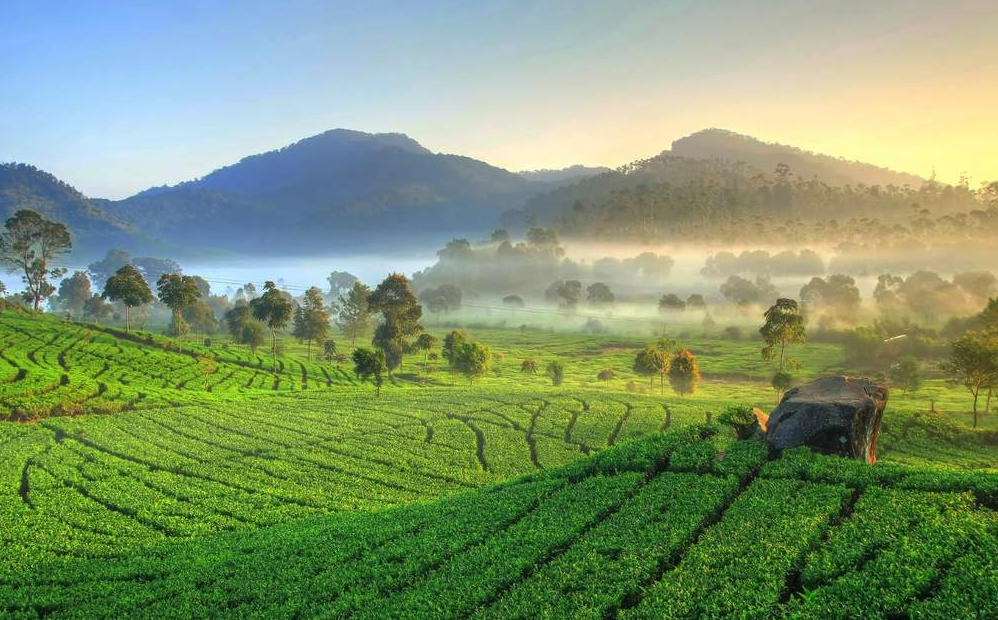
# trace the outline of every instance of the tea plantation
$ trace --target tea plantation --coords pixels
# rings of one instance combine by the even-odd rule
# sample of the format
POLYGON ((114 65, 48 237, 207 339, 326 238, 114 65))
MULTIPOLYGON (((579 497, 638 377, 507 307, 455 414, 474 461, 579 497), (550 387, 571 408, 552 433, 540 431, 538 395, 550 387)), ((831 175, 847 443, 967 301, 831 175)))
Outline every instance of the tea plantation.
MULTIPOLYGON (((469 386, 414 359, 380 398, 335 363, 307 361, 296 353, 277 360, 215 345, 213 373, 202 373, 198 359, 209 351, 199 344, 180 351, 164 338, 8 314, 0 318, 0 411, 9 421, 0 426, 0 618, 622 618, 998 618, 998 437, 993 430, 973 430, 946 417, 919 411, 916 394, 890 403, 881 440, 881 461, 873 467, 796 449, 774 460, 756 440, 738 441, 706 420, 731 403, 771 405, 772 395, 748 367, 738 378, 705 355, 706 393, 686 398, 629 392, 589 380, 590 366, 616 364, 638 343, 535 334, 545 353, 503 342, 501 331, 489 334, 510 359, 559 354, 576 368, 560 388, 509 369, 469 386)), ((842 363, 832 349, 811 349, 813 373, 842 363)), ((703 342, 700 349, 728 347, 729 343, 703 342)))

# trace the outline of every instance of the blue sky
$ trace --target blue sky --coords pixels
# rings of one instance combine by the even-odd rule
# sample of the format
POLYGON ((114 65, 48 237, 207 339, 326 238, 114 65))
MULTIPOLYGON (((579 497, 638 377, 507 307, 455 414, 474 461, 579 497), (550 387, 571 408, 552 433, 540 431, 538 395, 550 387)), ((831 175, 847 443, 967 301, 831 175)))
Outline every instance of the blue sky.
POLYGON ((662 151, 674 139, 708 126, 723 127, 773 140, 928 175, 935 168, 945 181, 967 171, 975 181, 998 177, 998 133, 993 112, 998 106, 998 9, 987 1, 784 2, 360 2, 135 2, 5 2, 0 11, 0 161, 24 161, 50 171, 90 195, 117 198, 154 185, 193 178, 252 153, 268 150, 334 127, 405 132, 432 150, 465 154, 511 169, 566 166, 575 163, 617 165, 662 151))

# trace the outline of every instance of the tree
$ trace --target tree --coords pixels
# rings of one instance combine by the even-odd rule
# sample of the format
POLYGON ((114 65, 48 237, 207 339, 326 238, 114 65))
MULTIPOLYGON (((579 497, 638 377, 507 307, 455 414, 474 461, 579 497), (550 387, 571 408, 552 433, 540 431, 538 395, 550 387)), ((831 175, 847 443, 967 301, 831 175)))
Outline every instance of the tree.
POLYGON ((114 275, 122 267, 131 263, 132 257, 127 251, 113 248, 108 250, 105 256, 102 260, 92 263, 87 268, 87 272, 90 274, 93 285, 98 289, 103 289, 108 279, 114 275))
POLYGON ((793 376, 791 373, 784 371, 776 371, 771 380, 771 385, 776 392, 778 404, 782 395, 793 386, 793 376))
POLYGON ((565 309, 573 309, 577 306, 582 290, 582 285, 580 281, 576 280, 565 281, 559 280, 550 285, 545 293, 546 299, 553 302, 557 302, 559 307, 565 309))
POLYGON ((87 275, 84 271, 76 271, 69 277, 63 279, 60 283, 58 291, 58 304, 61 309, 76 315, 80 315, 86 302, 91 298, 92 294, 90 281, 87 275))
POLYGON ((563 383, 565 367, 562 362, 556 360, 549 363, 546 368, 547 375, 554 386, 559 386, 563 383))
POLYGON ((361 347, 354 350, 352 357, 354 364, 354 372, 361 381, 371 380, 376 388, 376 396, 380 396, 380 393, 383 382, 383 376, 388 370, 384 351, 380 349, 373 349, 361 347))
POLYGON ((597 380, 602 381, 609 385, 609 383, 614 377, 614 371, 609 368, 604 368, 598 372, 597 376, 597 380))
POLYGON ((211 291, 210 283, 201 276, 193 275, 195 276, 191 276, 197 288, 200 293, 201 299, 205 299, 209 298, 211 291))
POLYGON ((307 342, 307 359, 311 362, 311 347, 313 340, 320 341, 327 337, 330 326, 330 311, 326 304, 321 290, 316 287, 311 287, 305 293, 302 299, 302 303, 294 310, 293 325, 293 335, 301 341, 307 342))
POLYGON ((183 309, 182 314, 183 319, 194 329, 195 333, 196 342, 200 344, 204 342, 205 334, 212 334, 218 329, 218 321, 214 313, 211 308, 204 299, 198 299, 183 309))
POLYGON ((821 314, 849 323, 855 321, 861 302, 859 290, 853 278, 840 274, 830 275, 826 280, 816 276, 806 285, 800 289, 801 304, 803 312, 809 316, 821 314))
POLYGON ((436 288, 431 288, 421 291, 419 295, 419 300, 427 305, 428 309, 435 314, 448 312, 459 309, 462 303, 462 292, 457 286, 450 284, 444 284, 436 288))
POLYGON ((369 296, 368 303, 372 312, 381 313, 383 320, 377 327, 372 342, 374 346, 384 351, 389 375, 402 364, 404 353, 410 347, 409 340, 423 331, 421 323, 422 310, 409 286, 409 280, 401 274, 392 273, 369 296))
POLYGON ((262 323, 255 319, 248 316, 241 326, 238 340, 247 345, 252 353, 255 354, 258 348, 265 342, 266 328, 262 323))
POLYGON ((941 367, 943 371, 952 376, 953 382, 961 384, 969 390, 973 397, 973 424, 976 429, 978 422, 978 400, 981 390, 998 385, 998 336, 987 332, 971 332, 954 341, 951 345, 950 357, 941 367))
POLYGON ((250 301, 250 309, 255 319, 259 320, 270 329, 272 346, 273 366, 275 373, 277 368, 277 341, 276 336, 277 330, 286 327, 291 318, 292 312, 292 303, 284 293, 278 289, 274 281, 266 281, 264 285, 264 291, 262 295, 250 301))
POLYGON ((131 260, 132 264, 143 276, 149 283, 158 282, 163 275, 170 274, 182 274, 182 268, 177 262, 171 259, 165 259, 150 257, 138 257, 131 260))
POLYGON ((210 356, 199 356, 197 359, 199 370, 205 381, 205 390, 210 392, 210 376, 215 373, 217 369, 217 366, 214 358, 210 356))
POLYGON ((524 300, 518 295, 506 295, 502 299, 503 306, 509 308, 524 308, 524 300))
POLYGON ((103 298, 95 293, 85 302, 82 312, 84 319, 93 321, 95 323, 99 324, 101 320, 111 316, 112 312, 111 306, 105 302, 103 298))
POLYGON ((667 360, 665 352, 661 349, 656 347, 648 346, 643 349, 636 354, 632 367, 635 372, 640 375, 649 377, 649 385, 652 385, 654 376, 659 375, 662 385, 661 390, 664 395, 664 377, 667 367, 667 360))
POLYGON ((464 334, 455 330, 453 330, 445 336, 442 346, 442 355, 450 364, 454 364, 458 352, 460 348, 467 340, 464 334))
POLYGON ((423 332, 416 340, 413 346, 414 351, 424 351, 424 363, 426 360, 426 356, 430 350, 437 346, 438 342, 438 338, 429 333, 423 332))
POLYGON ((109 300, 122 303, 125 308, 125 322, 126 332, 130 331, 130 319, 131 309, 153 302, 154 297, 146 281, 136 269, 130 264, 126 264, 116 271, 114 275, 107 279, 104 288, 102 297, 109 300))
POLYGON ((730 427, 734 429, 739 440, 750 439, 759 427, 758 424, 759 420, 752 408, 742 405, 733 405, 728 407, 718 415, 717 419, 719 423, 730 427))
POLYGON ((668 372, 670 383, 674 391, 679 395, 694 394, 701 379, 700 368, 695 356, 687 349, 683 347, 676 352, 670 363, 668 372))
POLYGON ((162 274, 156 283, 159 300, 172 310, 172 322, 181 352, 183 345, 183 335, 186 325, 183 316, 184 310, 200 299, 201 294, 197 287, 196 281, 190 276, 183 276, 175 274, 162 274))
POLYGON ((781 298, 764 313, 765 323, 759 330, 767 346, 760 351, 763 359, 770 361, 776 358, 778 349, 779 362, 778 369, 780 373, 784 371, 786 362, 785 351, 788 344, 805 342, 806 336, 803 317, 799 310, 797 302, 792 299, 781 298))
POLYGON ((890 378, 891 382, 901 388, 905 395, 911 390, 917 390, 921 384, 921 379, 919 371, 919 365, 917 359, 912 356, 905 356, 890 368, 890 378))
POLYGON ((50 268, 50 262, 57 257, 68 252, 72 246, 70 233, 64 224, 47 220, 34 211, 21 209, 5 221, 5 232, 0 233, 0 263, 6 266, 9 273, 21 272, 22 281, 25 286, 24 297, 28 302, 33 304, 34 312, 39 310, 41 302, 55 292, 55 287, 48 281, 49 277, 59 278, 66 272, 64 268, 50 268))
POLYGON ((707 309, 707 305, 705 297, 701 294, 690 294, 686 301, 686 308, 691 310, 704 311, 707 309))
POLYGON ((341 331, 351 340, 351 346, 355 348, 357 337, 363 335, 369 330, 371 322, 371 314, 368 304, 368 298, 371 292, 369 287, 358 281, 353 283, 345 298, 341 295, 339 299, 340 311, 336 322, 341 331))
POLYGON ((337 356, 337 346, 334 340, 328 339, 323 342, 323 359, 330 362, 335 360, 337 356))
POLYGON ((359 281, 357 277, 345 271, 332 271, 326 279, 329 284, 329 297, 334 300, 349 292, 359 281))
POLYGON ((523 360, 521 364, 521 373, 528 374, 537 374, 537 364, 535 360, 527 358, 523 360))
POLYGON ((686 303, 674 293, 667 294, 663 294, 658 303, 659 313, 682 312, 686 310, 686 303))
POLYGON ((476 342, 463 342, 456 352, 455 359, 455 364, 456 370, 462 374, 472 383, 473 379, 482 377, 490 367, 492 359, 492 354, 490 349, 476 342))
POLYGON ((615 297, 607 284, 601 282, 597 282, 587 287, 587 300, 590 305, 600 307, 613 304, 615 297))
POLYGON ((243 328, 248 320, 252 319, 251 311, 247 302, 242 299, 238 299, 235 305, 225 313, 224 318, 225 323, 230 336, 234 342, 238 343, 242 342, 242 338, 243 328))

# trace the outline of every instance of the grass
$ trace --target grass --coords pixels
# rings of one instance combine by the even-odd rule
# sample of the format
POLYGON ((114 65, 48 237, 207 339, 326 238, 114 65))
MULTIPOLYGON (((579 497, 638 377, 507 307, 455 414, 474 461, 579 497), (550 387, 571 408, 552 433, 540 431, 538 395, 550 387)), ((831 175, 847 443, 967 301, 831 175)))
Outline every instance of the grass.
MULTIPOLYGON (((628 382, 648 383, 630 371, 630 362, 649 337, 493 329, 469 330, 502 358, 490 374, 470 385, 412 354, 380 398, 335 363, 304 359, 304 346, 288 340, 275 372, 264 352, 254 355, 243 347, 187 345, 182 353, 165 337, 7 314, 0 318, 0 412, 12 421, 0 427, 0 618, 248 618, 547 618, 994 617, 998 440, 994 416, 984 416, 980 431, 967 428, 969 395, 936 379, 911 394, 892 393, 884 422, 879 463, 874 467, 794 450, 773 461, 757 441, 740 442, 706 421, 731 403, 771 408, 774 394, 765 381, 773 368, 759 358, 757 341, 683 340, 700 358, 705 380, 695 396, 627 391, 628 382), (555 358, 567 364, 564 385, 518 371, 528 356, 542 367, 555 358), (881 506, 922 506, 904 517, 909 536, 898 536, 881 506), (200 375, 197 357, 216 356, 216 373, 200 375), (978 575, 972 588, 962 587, 957 570, 978 575), (608 385, 594 378, 606 366, 617 374, 608 385), (848 553, 865 544, 862 563, 848 553), (860 586, 884 596, 865 599, 860 586), (927 413, 930 400, 945 414, 927 413)), ((832 345, 807 344, 794 348, 804 377, 844 371, 841 349, 832 345)))

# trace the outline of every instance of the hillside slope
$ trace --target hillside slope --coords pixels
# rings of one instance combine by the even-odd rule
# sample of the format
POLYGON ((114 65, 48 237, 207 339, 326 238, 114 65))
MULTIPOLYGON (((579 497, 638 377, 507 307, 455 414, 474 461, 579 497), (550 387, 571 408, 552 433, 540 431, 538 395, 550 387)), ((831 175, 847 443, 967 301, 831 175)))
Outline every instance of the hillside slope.
MULTIPOLYGON (((764 446, 752 440, 734 443, 706 428, 690 427, 624 444, 563 467, 426 504, 418 503, 384 511, 348 513, 204 538, 183 544, 136 547, 130 552, 81 549, 72 554, 39 555, 27 571, 7 557, 0 587, 7 617, 88 618, 231 618, 240 617, 413 619, 622 618, 749 619, 992 618, 998 611, 998 476, 865 465, 796 451, 768 463, 764 446)), ((77 532, 99 527, 110 540, 120 527, 87 521, 75 510, 77 532)), ((155 487, 155 474, 135 469, 136 480, 155 487)), ((2 536, 16 540, 20 530, 5 527, 2 536)), ((122 510, 123 523, 143 517, 122 510)))
POLYGON ((671 147, 671 154, 694 159, 718 159, 736 162, 743 162, 759 170, 772 172, 779 163, 789 166, 791 173, 806 179, 816 177, 825 183, 836 186, 850 185, 911 186, 917 190, 926 180, 915 175, 896 171, 866 163, 815 153, 791 146, 764 142, 753 137, 722 129, 705 129, 674 141, 671 147))
POLYGON ((109 203, 108 210, 152 235, 170 241, 269 254, 285 253, 308 254, 327 250, 331 244, 346 249, 369 248, 372 242, 397 244, 443 240, 452 235, 487 231, 502 210, 517 207, 543 185, 469 157, 433 153, 403 134, 373 134, 337 129, 313 136, 277 150, 244 158, 239 162, 177 186, 152 188, 125 200, 109 203))

